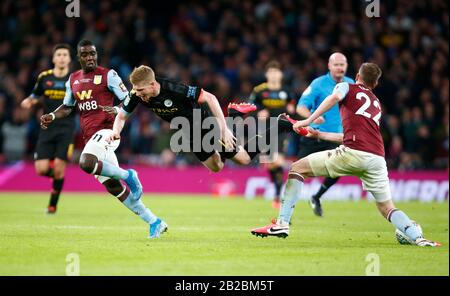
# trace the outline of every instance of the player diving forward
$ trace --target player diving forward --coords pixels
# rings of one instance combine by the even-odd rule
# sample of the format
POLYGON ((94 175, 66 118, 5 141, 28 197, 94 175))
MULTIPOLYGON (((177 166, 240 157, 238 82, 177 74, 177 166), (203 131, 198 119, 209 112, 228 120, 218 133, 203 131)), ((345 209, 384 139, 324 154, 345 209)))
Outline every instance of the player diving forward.
POLYGON ((121 79, 115 71, 97 65, 97 51, 95 45, 90 40, 81 40, 77 47, 77 56, 82 69, 71 74, 66 84, 66 92, 63 104, 54 111, 41 117, 41 126, 45 129, 53 120, 67 117, 77 105, 80 115, 80 123, 85 144, 79 163, 82 170, 89 174, 95 175, 98 181, 103 184, 108 192, 116 197, 129 209, 150 225, 150 238, 156 238, 167 230, 167 224, 152 213, 140 200, 142 193, 142 186, 135 171, 131 169, 125 170, 119 167, 117 158, 114 152, 119 145, 120 141, 107 142, 106 140, 110 134, 113 124, 116 110, 113 106, 115 95, 120 101, 128 97, 128 92, 121 79), (127 184, 128 188, 122 185, 121 179, 127 184), (106 106, 110 107, 109 112, 104 111, 106 106))
MULTIPOLYGON (((196 86, 189 86, 179 82, 157 76, 150 67, 142 65, 134 69, 130 76, 130 80, 133 86, 133 90, 116 117, 114 122, 113 133, 109 136, 108 141, 112 142, 120 138, 120 134, 126 121, 129 116, 140 103, 151 110, 162 119, 166 121, 171 122, 174 118, 179 117, 187 119, 190 123, 188 131, 182 131, 191 134, 189 145, 195 156, 208 168, 214 172, 218 172, 223 168, 225 159, 230 159, 239 164, 246 165, 260 152, 257 144, 254 151, 250 151, 250 139, 244 147, 240 146, 236 149, 236 139, 233 134, 227 126, 224 116, 217 99, 214 95, 196 86), (193 136, 196 124, 200 124, 195 119, 193 113, 195 109, 201 113, 201 120, 209 117, 214 116, 218 123, 220 130, 221 141, 227 150, 219 152, 213 149, 209 151, 202 144, 199 151, 194 151, 195 140, 193 136)), ((230 104, 229 111, 237 115, 242 115, 255 110, 256 106, 249 104, 230 104)), ((203 142, 204 136, 209 133, 212 129, 201 129, 201 138, 196 141, 203 142)), ((258 137, 252 137, 255 141, 258 137)))
POLYGON ((333 91, 307 119, 294 123, 293 129, 308 126, 315 120, 334 105, 339 103, 344 133, 329 133, 310 129, 312 135, 321 139, 342 143, 338 148, 311 154, 299 160, 292 165, 286 185, 286 189, 282 197, 282 204, 277 221, 265 227, 253 229, 251 233, 258 236, 274 236, 285 237, 289 235, 289 222, 292 216, 294 208, 301 194, 305 178, 315 176, 335 177, 349 175, 357 176, 362 180, 363 188, 371 193, 375 198, 377 207, 381 214, 399 230, 407 236, 414 245, 421 246, 429 246, 436 247, 442 244, 425 239, 419 227, 402 211, 396 208, 391 198, 388 173, 384 156, 384 146, 380 131, 381 104, 377 97, 373 94, 372 89, 376 87, 382 71, 375 63, 363 63, 356 76, 356 84, 351 84, 344 82, 337 84, 333 91))

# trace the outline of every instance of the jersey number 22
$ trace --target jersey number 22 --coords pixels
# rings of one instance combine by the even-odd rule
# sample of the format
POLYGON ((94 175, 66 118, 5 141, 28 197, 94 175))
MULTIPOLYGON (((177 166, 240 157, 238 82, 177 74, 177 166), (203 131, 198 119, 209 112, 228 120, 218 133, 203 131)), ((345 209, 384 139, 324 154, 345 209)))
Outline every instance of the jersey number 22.
POLYGON ((365 101, 363 105, 355 112, 355 114, 364 116, 375 121, 375 122, 379 127, 380 123, 381 111, 381 107, 378 101, 376 100, 373 101, 373 105, 380 111, 377 114, 372 117, 372 115, 366 111, 370 106, 371 105, 371 101, 368 95, 362 92, 360 92, 356 94, 356 99, 360 100, 365 99, 365 101))

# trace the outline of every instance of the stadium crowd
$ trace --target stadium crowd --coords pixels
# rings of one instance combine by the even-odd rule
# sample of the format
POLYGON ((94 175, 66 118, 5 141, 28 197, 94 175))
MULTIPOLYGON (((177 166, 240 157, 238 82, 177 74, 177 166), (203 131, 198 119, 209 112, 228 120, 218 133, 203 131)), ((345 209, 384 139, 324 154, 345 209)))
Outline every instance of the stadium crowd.
MULTIPOLYGON (((347 56, 349 65, 347 76, 354 77, 362 61, 373 61, 383 69, 383 75, 379 86, 375 91, 383 105, 382 127, 389 167, 405 170, 418 169, 448 168, 449 138, 449 109, 448 44, 449 26, 448 3, 442 0, 394 1, 380 1, 380 17, 366 17, 366 0, 321 1, 268 0, 264 1, 241 1, 237 0, 183 1, 176 5, 168 1, 104 1, 80 0, 80 18, 68 18, 65 13, 67 2, 55 0, 41 1, 26 0, 20 1, 7 0, 0 3, 0 162, 6 163, 22 159, 31 159, 38 135, 40 111, 32 112, 20 108, 20 101, 28 96, 40 72, 51 67, 52 48, 55 44, 65 42, 75 47, 79 40, 85 38, 92 40, 99 50, 99 64, 115 69, 129 85, 127 78, 134 66, 145 64, 153 67, 157 74, 180 79, 190 84, 196 84, 215 94, 224 109, 230 101, 242 101, 248 98, 254 86, 264 81, 264 65, 275 57, 284 67, 284 82, 299 96, 314 78, 327 72, 327 58, 332 52, 341 51, 347 56)), ((175 155, 169 150, 170 127, 144 109, 139 109, 124 131, 118 154, 122 161, 155 165, 173 165, 193 162, 187 155, 175 155)), ((296 153, 296 137, 292 136, 288 152, 293 158, 296 153)), ((78 69, 79 65, 73 55, 72 69, 78 69)), ((81 146, 79 131, 76 140, 76 148, 81 146)))

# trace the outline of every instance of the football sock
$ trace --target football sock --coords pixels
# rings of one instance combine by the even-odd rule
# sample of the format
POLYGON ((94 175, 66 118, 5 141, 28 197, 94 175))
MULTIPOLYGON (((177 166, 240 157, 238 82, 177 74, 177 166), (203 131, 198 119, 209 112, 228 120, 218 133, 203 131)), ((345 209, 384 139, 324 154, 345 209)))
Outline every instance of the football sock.
POLYGON ((314 196, 318 198, 319 198, 332 186, 339 180, 339 176, 338 178, 333 178, 327 177, 322 184, 319 190, 314 196))
POLYGON ((387 220, 392 223, 395 227, 401 231, 414 241, 418 238, 422 236, 422 234, 420 230, 410 219, 403 211, 397 209, 393 209, 388 213, 387 218, 387 220))
POLYGON ((54 206, 55 208, 58 202, 59 198, 64 182, 64 178, 60 179, 53 179, 53 190, 52 190, 50 199, 49 206, 54 206))
POLYGON ((277 167, 268 171, 271 177, 271 181, 272 181, 275 187, 275 192, 276 196, 275 200, 279 200, 280 195, 283 182, 283 168, 281 167, 277 167))
POLYGON ((127 179, 129 175, 128 171, 123 169, 118 166, 108 162, 104 161, 98 161, 96 167, 96 169, 94 169, 94 174, 109 177, 114 179, 118 179, 123 180, 127 179))
POLYGON ((303 186, 303 181, 304 183, 303 177, 296 173, 290 172, 289 175, 284 192, 281 197, 281 206, 279 214, 278 219, 279 220, 285 223, 290 223, 291 219, 295 206, 299 199, 303 186))
POLYGON ((149 224, 153 223, 157 220, 157 216, 155 215, 147 208, 146 207, 141 200, 137 200, 137 201, 133 200, 131 196, 131 193, 129 193, 127 198, 123 201, 123 204, 129 209, 136 214, 144 221, 149 224))

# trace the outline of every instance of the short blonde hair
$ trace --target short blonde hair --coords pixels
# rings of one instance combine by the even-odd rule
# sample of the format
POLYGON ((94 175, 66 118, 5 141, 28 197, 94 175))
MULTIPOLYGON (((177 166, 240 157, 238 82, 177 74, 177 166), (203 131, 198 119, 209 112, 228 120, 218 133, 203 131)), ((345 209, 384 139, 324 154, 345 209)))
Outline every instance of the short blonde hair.
POLYGON ((378 65, 374 63, 363 63, 360 68, 359 70, 359 74, 361 78, 365 85, 371 88, 373 88, 377 85, 378 81, 382 74, 382 72, 378 65))
POLYGON ((129 79, 132 84, 138 84, 144 82, 153 82, 155 79, 155 75, 154 71, 150 67, 143 65, 141 65, 133 70, 131 74, 129 75, 129 79))

